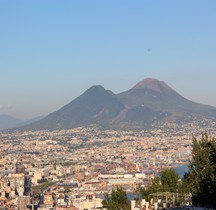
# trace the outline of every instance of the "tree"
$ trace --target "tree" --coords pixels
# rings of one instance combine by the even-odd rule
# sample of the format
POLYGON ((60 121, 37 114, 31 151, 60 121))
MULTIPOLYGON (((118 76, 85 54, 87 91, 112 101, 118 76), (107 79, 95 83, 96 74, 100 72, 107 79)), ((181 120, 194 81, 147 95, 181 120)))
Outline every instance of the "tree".
POLYGON ((199 142, 194 136, 192 140, 193 145, 192 152, 192 157, 189 164, 189 171, 186 178, 190 188, 192 195, 192 200, 194 205, 206 207, 216 208, 216 198, 215 200, 216 192, 216 138, 210 138, 207 134, 203 134, 199 142))
POLYGON ((176 192, 177 189, 178 191, 179 180, 179 176, 176 171, 172 168, 173 169, 167 169, 161 172, 161 183, 163 187, 163 190, 169 192, 176 192))
POLYGON ((128 198, 126 193, 123 188, 117 188, 116 190, 112 190, 111 195, 107 194, 105 194, 105 198, 102 203, 104 208, 107 208, 109 210, 129 210, 131 209, 130 202, 128 198))
POLYGON ((162 171, 160 176, 156 176, 152 181, 152 183, 149 187, 140 189, 140 193, 143 195, 141 196, 147 200, 149 200, 149 195, 153 193, 170 192, 176 193, 180 187, 179 178, 178 174, 176 173, 174 169, 167 169, 163 171, 162 171))
POLYGON ((152 178, 152 182, 150 186, 144 188, 140 188, 139 191, 141 193, 142 197, 143 198, 147 201, 150 201, 150 199, 149 195, 153 193, 162 192, 164 192, 163 187, 161 184, 161 178, 158 176, 156 176, 153 180, 152 178))

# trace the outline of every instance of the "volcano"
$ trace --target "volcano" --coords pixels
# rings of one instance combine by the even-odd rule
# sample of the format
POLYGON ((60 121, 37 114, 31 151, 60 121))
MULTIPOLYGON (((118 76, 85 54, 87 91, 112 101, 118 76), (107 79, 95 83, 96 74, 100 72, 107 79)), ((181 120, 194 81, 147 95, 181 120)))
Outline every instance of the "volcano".
POLYGON ((191 122, 198 119, 202 119, 204 118, 212 120, 216 120, 216 108, 211 106, 200 104, 189 100, 183 97, 164 82, 153 78, 147 78, 137 84, 128 90, 118 94, 112 92, 99 85, 92 86, 81 95, 57 111, 50 114, 44 118, 21 128, 23 130, 44 130, 67 129, 82 126, 96 125, 103 128, 124 129, 133 129, 134 126, 140 128, 152 126, 156 122, 166 122, 166 121, 178 123, 191 122))

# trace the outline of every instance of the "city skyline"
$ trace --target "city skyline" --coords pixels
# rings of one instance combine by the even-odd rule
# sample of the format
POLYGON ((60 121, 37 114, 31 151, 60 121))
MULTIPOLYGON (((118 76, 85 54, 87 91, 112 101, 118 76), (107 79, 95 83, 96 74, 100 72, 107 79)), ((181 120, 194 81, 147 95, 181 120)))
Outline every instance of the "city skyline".
POLYGON ((155 78, 165 82, 180 94, 190 100, 204 104, 216 106, 215 83, 216 28, 215 30, 216 16, 214 10, 216 3, 212 1, 162 1, 135 1, 111 1, 107 2, 93 1, 72 2, 68 1, 43 1, 31 2, 24 0, 19 2, 13 1, 1 1, 0 6, 0 21, 2 31, 0 35, 1 44, 0 51, 0 70, 1 76, 0 87, 1 91, 0 114, 8 114, 23 119, 46 115, 60 108, 80 95, 87 89, 93 85, 101 85, 105 88, 117 93, 127 90, 145 78, 155 78))

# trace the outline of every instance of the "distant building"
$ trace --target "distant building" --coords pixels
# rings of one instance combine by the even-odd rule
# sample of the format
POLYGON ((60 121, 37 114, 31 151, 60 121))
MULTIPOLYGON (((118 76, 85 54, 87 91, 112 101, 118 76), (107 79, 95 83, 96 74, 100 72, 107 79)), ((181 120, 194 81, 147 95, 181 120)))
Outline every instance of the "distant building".
POLYGON ((31 193, 31 177, 29 176, 25 176, 24 183, 24 195, 30 195, 31 193))
POLYGON ((16 165, 16 173, 25 173, 25 167, 24 164, 23 166, 21 162, 17 162, 16 165))
POLYGON ((28 196, 19 196, 18 199, 18 210, 27 210, 28 209, 27 206, 30 202, 30 197, 28 196))

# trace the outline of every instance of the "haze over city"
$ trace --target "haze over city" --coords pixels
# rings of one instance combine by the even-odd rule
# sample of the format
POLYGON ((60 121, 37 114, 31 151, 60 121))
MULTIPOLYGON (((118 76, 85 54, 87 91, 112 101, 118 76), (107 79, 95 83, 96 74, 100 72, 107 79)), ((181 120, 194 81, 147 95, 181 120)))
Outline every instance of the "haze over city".
POLYGON ((215 62, 216 50, 216 17, 215 10, 216 2, 209 0, 205 1, 193 0, 173 1, 169 0, 161 1, 59 1, 4 1, 0 1, 0 23, 1 27, 0 40, 0 87, 1 93, 0 114, 8 114, 23 119, 46 115, 58 109, 80 95, 91 86, 99 84, 115 93, 121 92, 129 89, 144 78, 156 78, 165 82, 186 98, 201 103, 216 106, 215 88, 216 66, 215 62))

